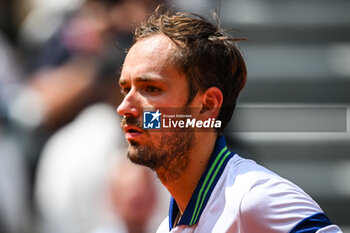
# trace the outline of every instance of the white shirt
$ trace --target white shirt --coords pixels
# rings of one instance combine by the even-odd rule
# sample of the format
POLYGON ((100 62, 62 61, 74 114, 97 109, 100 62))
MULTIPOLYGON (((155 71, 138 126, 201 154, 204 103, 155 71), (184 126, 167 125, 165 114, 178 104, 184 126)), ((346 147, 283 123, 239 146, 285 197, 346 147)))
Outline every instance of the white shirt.
POLYGON ((337 226, 332 224, 315 201, 296 185, 250 160, 245 159, 228 151, 224 137, 219 137, 208 166, 198 184, 178 224, 173 224, 178 212, 178 206, 172 197, 168 216, 159 227, 157 233, 170 232, 176 233, 209 232, 222 233, 226 232, 235 233, 302 233, 329 233, 342 232, 337 226))

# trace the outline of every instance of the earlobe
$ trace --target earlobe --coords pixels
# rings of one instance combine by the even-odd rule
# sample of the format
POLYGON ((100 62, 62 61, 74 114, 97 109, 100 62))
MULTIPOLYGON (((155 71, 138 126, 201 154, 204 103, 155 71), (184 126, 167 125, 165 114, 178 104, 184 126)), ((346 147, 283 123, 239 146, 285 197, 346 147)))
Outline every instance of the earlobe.
POLYGON ((203 103, 202 108, 200 112, 200 114, 204 114, 206 118, 214 118, 218 115, 223 101, 223 97, 222 93, 219 88, 215 87, 211 87, 207 89, 203 95, 202 99, 203 103))

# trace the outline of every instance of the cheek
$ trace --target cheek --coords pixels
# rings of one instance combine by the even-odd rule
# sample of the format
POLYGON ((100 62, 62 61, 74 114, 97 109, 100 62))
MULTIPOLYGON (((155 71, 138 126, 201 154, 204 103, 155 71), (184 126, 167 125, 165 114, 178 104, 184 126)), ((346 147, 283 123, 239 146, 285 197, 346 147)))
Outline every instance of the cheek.
POLYGON ((174 90, 164 95, 163 96, 160 100, 159 98, 158 106, 161 107, 168 108, 166 107, 175 108, 179 108, 184 107, 187 102, 187 97, 188 95, 184 92, 186 91, 174 90))

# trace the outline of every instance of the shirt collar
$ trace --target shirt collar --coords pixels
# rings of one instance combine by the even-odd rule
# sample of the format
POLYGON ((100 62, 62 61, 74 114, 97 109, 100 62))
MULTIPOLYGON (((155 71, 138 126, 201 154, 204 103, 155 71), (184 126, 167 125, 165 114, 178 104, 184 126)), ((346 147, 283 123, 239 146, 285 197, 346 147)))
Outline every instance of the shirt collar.
MULTIPOLYGON (((216 142, 214 150, 211 157, 208 165, 206 169, 202 175, 190 200, 178 224, 176 225, 194 225, 198 222, 201 215, 210 197, 212 192, 224 169, 229 159, 233 157, 233 154, 229 151, 227 147, 225 138, 223 136, 219 136, 216 142)), ((179 212, 178 206, 175 201, 173 197, 171 197, 169 211, 169 227, 170 231, 173 228, 176 217, 179 212)))

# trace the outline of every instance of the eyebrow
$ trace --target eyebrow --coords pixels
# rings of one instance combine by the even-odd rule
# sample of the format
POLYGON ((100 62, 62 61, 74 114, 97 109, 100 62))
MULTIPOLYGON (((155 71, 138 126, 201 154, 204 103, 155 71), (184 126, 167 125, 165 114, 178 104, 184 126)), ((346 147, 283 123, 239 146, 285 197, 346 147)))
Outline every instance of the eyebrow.
MULTIPOLYGON (((134 79, 136 83, 149 82, 154 82, 161 81, 163 82, 162 78, 157 75, 150 74, 146 74, 142 76, 139 76, 134 79)), ((120 78, 119 83, 122 86, 127 84, 129 82, 122 78, 120 78)))

